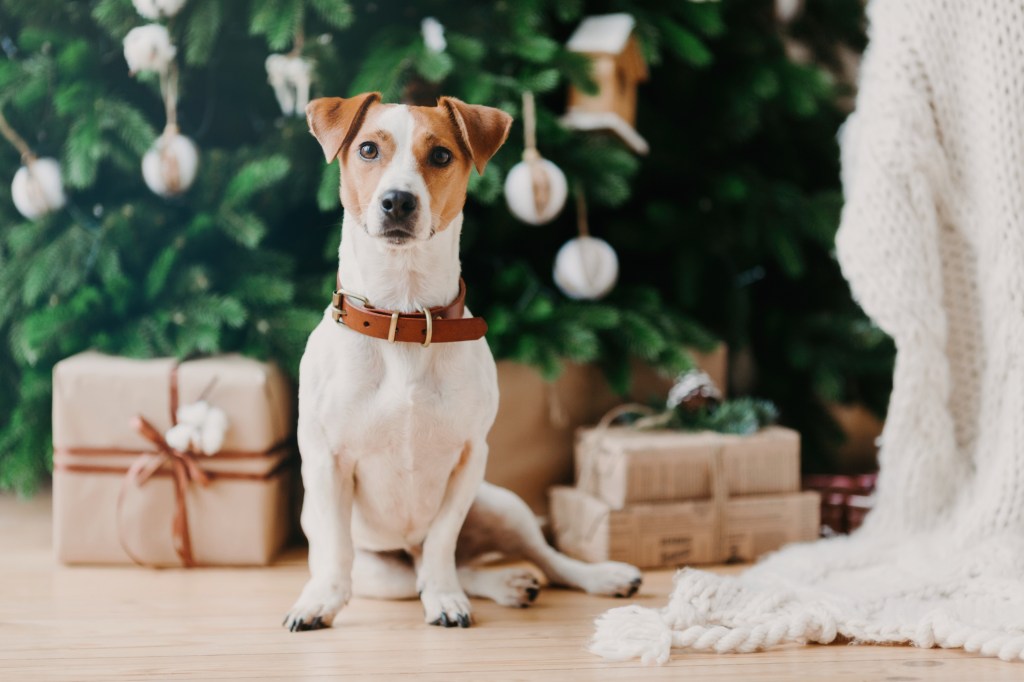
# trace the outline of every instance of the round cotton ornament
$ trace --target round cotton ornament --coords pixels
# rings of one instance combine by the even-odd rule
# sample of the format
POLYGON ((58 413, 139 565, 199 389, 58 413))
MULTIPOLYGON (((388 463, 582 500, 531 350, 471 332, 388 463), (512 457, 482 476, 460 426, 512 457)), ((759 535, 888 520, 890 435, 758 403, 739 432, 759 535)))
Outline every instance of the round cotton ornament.
POLYGON ((604 240, 586 235, 581 235, 565 243, 558 252, 555 261, 553 277, 556 284, 567 297, 579 300, 597 300, 608 294, 612 289, 617 281, 619 265, 617 255, 613 248, 604 240))
POLYGON ((143 177, 148 187, 155 193, 163 197, 176 196, 186 191, 194 181, 197 172, 199 157, 197 148, 191 139, 179 133, 175 127, 169 126, 143 157, 142 168, 143 177))
POLYGON ((61 208, 66 202, 59 163, 50 157, 40 159, 31 159, 16 172, 11 187, 12 199, 18 211, 28 219, 35 219, 61 208))
POLYGON ((296 55, 274 54, 267 57, 265 64, 269 83, 273 88, 280 107, 285 115, 305 115, 305 108, 309 101, 312 68, 310 62, 296 55))
POLYGON ((434 17, 426 17, 421 22, 421 35, 427 50, 434 53, 439 53, 445 51, 447 44, 444 34, 445 30, 443 25, 434 17))
POLYGON ((568 187, 565 175, 554 163, 542 158, 537 148, 535 129, 536 121, 533 94, 527 91, 523 96, 523 107, 525 139, 523 159, 509 171, 504 186, 506 201, 510 211, 521 221, 534 225, 541 225, 551 221, 562 211, 568 195, 568 187))
POLYGON ((145 71, 165 72, 176 55, 176 48, 171 42, 169 33, 165 27, 159 24, 149 24, 133 28, 125 37, 123 42, 125 59, 132 74, 145 71))
POLYGON ((139 14, 147 19, 154 20, 171 17, 177 14, 186 2, 186 0, 132 0, 133 5, 139 14))
POLYGON ((519 162, 509 172, 504 183, 504 192, 509 209, 519 220, 534 225, 541 225, 552 221, 561 211, 565 204, 568 194, 567 180, 563 172, 551 161, 541 158, 538 153, 536 158, 519 162))

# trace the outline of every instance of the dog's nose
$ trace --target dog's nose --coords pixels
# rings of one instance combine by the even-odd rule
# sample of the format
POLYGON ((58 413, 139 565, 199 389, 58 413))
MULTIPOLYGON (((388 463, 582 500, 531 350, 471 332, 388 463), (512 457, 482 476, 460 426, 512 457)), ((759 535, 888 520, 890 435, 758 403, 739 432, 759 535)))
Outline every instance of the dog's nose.
POLYGON ((406 218, 416 210, 417 206, 417 200, 415 195, 409 192, 395 190, 391 190, 383 194, 381 201, 381 207, 385 216, 394 220, 402 220, 406 218))

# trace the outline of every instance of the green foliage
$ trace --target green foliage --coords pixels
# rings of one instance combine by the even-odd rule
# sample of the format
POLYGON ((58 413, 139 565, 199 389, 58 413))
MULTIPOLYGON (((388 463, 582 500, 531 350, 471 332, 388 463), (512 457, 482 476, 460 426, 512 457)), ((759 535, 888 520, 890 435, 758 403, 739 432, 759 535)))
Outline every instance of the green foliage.
POLYGON ((702 408, 691 413, 677 408, 674 412, 673 427, 689 430, 706 430, 741 435, 747 435, 776 422, 779 416, 777 408, 769 401, 745 397, 725 401, 713 408, 702 408))
MULTIPOLYGON (((180 126, 201 148, 200 176, 184 196, 161 200, 141 180, 140 161, 164 123, 156 78, 128 76, 120 42, 131 28, 144 23, 127 0, 68 3, 51 0, 0 0, 0 108, 38 154, 61 160, 69 202, 65 210, 28 222, 14 211, 6 182, 0 182, 0 450, 0 487, 30 491, 49 467, 50 372, 55 361, 88 347, 137 357, 235 351, 276 358, 292 372, 333 282, 339 213, 337 163, 326 165, 303 120, 282 118, 263 68, 268 53, 299 49, 315 66, 314 97, 380 90, 386 100, 430 105, 442 93, 501 108, 517 117, 509 141, 468 189, 462 260, 473 309, 488 319, 494 355, 532 364, 553 379, 567 362, 597 363, 617 391, 628 392, 632 360, 648 362, 670 375, 693 366, 687 347, 707 349, 723 338, 749 371, 741 386, 776 402, 782 419, 805 433, 805 462, 826 467, 834 430, 824 413, 827 401, 857 400, 884 410, 893 348, 852 303, 831 253, 840 204, 835 136, 848 86, 834 78, 836 42, 863 47, 860 0, 808 4, 804 16, 788 30, 811 47, 817 62, 800 65, 787 59, 769 0, 664 3, 657 0, 522 0, 494 3, 315 0, 191 1, 167 24, 180 53, 181 79, 180 126), (547 227, 527 227, 510 217, 502 198, 503 179, 522 154, 521 95, 536 92, 540 150, 587 192, 592 232, 614 244, 621 261, 620 285, 603 302, 570 302, 554 288, 550 272, 556 250, 576 232, 572 206, 547 227), (639 159, 608 135, 570 133, 559 125, 568 84, 593 93, 589 59, 564 49, 564 40, 584 15, 626 10, 637 18, 637 37, 651 67, 651 81, 640 86, 637 129, 651 142, 651 156, 639 159), (447 50, 430 53, 421 39, 420 20, 433 15, 446 27, 447 50)), ((742 429, 766 416, 761 404, 741 398, 700 417, 707 428, 742 429)), ((0 151, 0 177, 11 178, 19 165, 18 153, 0 151)))

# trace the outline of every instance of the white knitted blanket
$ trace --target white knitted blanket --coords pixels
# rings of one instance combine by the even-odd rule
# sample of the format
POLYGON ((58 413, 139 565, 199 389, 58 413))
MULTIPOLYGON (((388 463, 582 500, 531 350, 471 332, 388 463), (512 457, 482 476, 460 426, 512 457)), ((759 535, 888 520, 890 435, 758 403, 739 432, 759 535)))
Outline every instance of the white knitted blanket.
POLYGON ((881 449, 877 505, 861 530, 851 536, 786 547, 738 577, 722 577, 691 569, 680 571, 668 607, 658 610, 630 606, 610 611, 599 619, 591 651, 611 659, 669 660, 671 649, 743 653, 785 642, 897 643, 958 648, 1011 660, 1024 657, 1024 324, 1024 2, 1018 0, 874 0, 869 8, 871 40, 864 62, 856 113, 847 124, 842 140, 845 207, 836 245, 842 268, 863 308, 895 341, 898 349, 892 397, 881 449))

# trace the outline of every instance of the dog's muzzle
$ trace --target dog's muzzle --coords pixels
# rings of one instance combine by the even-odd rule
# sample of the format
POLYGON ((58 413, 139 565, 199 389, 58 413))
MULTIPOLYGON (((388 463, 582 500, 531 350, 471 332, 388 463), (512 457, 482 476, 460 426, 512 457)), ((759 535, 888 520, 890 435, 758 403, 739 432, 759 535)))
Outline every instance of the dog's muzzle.
POLYGON ((394 243, 400 243, 413 238, 418 206, 417 196, 409 192, 397 190, 389 190, 382 195, 380 202, 380 208, 383 218, 380 236, 394 243))

